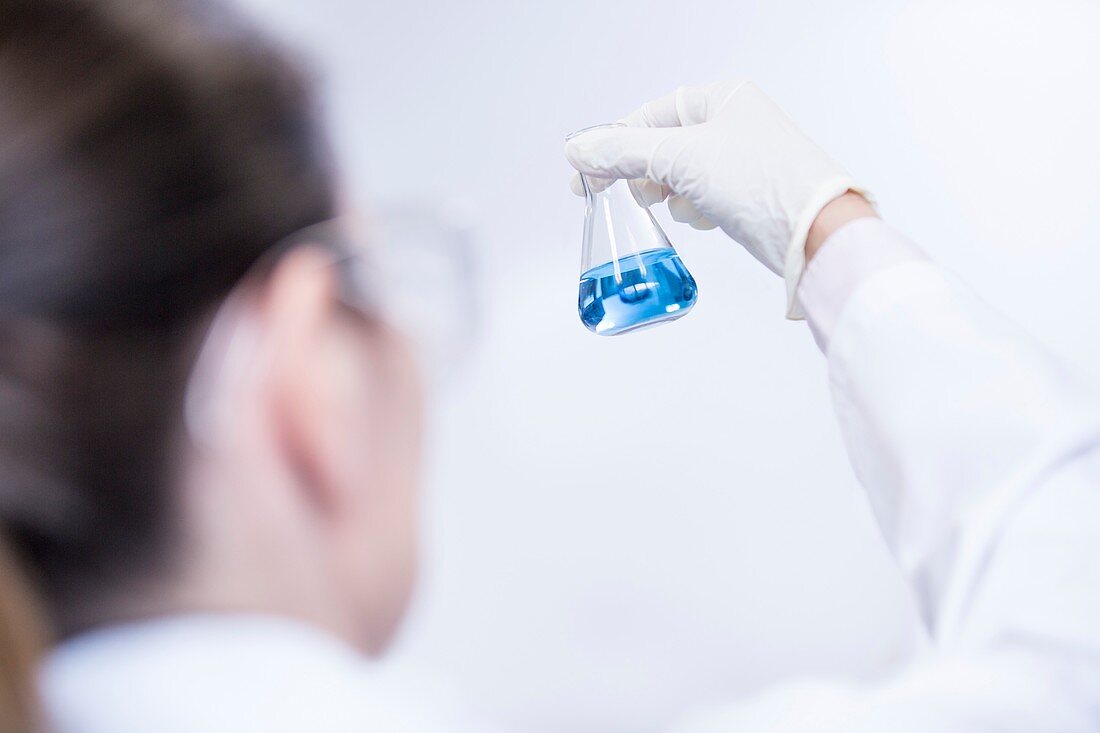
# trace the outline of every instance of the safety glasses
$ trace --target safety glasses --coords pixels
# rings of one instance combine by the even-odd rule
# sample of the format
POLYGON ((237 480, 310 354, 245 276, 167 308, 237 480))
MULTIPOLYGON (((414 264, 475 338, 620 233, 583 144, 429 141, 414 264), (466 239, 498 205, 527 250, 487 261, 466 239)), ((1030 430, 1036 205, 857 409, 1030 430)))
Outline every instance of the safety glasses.
POLYGON ((445 385, 457 375, 469 354, 477 336, 479 324, 475 263, 468 229, 454 215, 417 205, 396 205, 377 209, 373 216, 339 218, 304 229, 275 246, 279 253, 303 245, 320 245, 332 251, 341 287, 340 298, 345 305, 390 327, 408 339, 430 388, 445 385))
POLYGON ((329 266, 336 269, 341 303, 355 313, 393 329, 410 343, 427 389, 440 389, 456 377, 472 348, 478 330, 474 265, 468 229, 441 213, 414 206, 387 207, 371 218, 341 217, 306 227, 272 246, 219 308, 202 346, 188 385, 185 406, 188 429, 195 441, 208 438, 217 428, 228 396, 216 393, 255 376, 251 371, 264 366, 255 362, 256 334, 250 334, 238 311, 243 283, 266 274, 287 252, 302 246, 320 246, 333 254, 329 266))

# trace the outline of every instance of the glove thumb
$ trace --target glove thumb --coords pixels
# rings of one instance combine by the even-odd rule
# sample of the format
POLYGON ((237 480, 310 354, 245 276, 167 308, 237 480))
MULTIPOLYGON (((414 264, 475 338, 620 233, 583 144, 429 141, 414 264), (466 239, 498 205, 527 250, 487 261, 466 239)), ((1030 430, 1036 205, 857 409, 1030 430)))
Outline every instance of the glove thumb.
POLYGON ((692 128, 650 128, 610 127, 597 129, 576 136, 566 143, 565 154, 571 165, 585 175, 602 178, 650 179, 675 189, 672 177, 673 163, 692 138, 692 128))

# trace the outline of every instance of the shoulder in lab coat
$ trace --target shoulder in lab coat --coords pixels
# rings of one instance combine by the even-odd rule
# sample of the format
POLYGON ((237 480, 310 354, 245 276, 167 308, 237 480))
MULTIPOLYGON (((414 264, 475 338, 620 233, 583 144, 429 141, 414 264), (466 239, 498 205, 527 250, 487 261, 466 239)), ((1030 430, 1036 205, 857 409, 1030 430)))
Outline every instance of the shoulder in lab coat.
POLYGON ((94 631, 62 644, 48 659, 42 672, 40 686, 52 729, 61 733, 305 733, 315 731, 329 733, 436 733, 448 731, 489 733, 461 716, 466 712, 433 694, 430 706, 390 679, 343 642, 299 622, 267 616, 220 614, 185 615, 94 631))

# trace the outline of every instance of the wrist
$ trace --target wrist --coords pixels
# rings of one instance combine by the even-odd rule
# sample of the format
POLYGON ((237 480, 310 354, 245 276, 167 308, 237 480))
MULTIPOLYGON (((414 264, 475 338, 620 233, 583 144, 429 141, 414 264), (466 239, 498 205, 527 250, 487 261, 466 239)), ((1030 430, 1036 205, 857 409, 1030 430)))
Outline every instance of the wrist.
POLYGON ((878 218, 878 214, 871 203, 862 195, 853 191, 848 192, 830 201, 818 214, 810 228, 805 247, 805 254, 807 263, 814 257, 831 234, 849 222, 866 217, 878 218))

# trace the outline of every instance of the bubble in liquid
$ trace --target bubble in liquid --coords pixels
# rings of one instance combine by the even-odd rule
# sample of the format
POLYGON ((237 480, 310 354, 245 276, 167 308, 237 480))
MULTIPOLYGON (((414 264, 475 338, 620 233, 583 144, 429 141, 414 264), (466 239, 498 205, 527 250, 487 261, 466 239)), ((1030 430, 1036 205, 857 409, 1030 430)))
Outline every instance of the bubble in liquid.
POLYGON ((672 248, 658 248, 619 259, 618 263, 608 262, 585 272, 580 278, 578 304, 581 320, 588 329, 599 335, 614 335, 674 320, 683 316, 693 307, 697 299, 697 285, 672 248))

